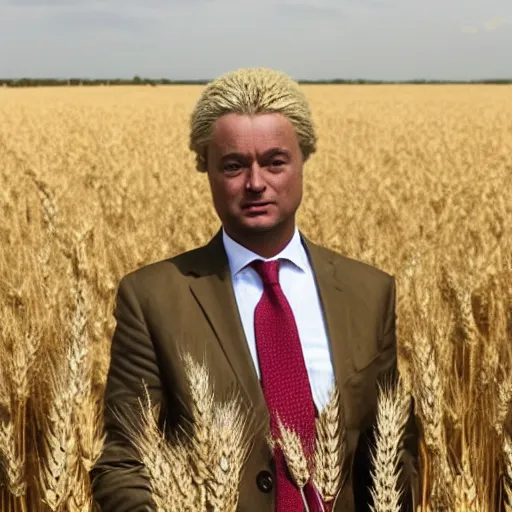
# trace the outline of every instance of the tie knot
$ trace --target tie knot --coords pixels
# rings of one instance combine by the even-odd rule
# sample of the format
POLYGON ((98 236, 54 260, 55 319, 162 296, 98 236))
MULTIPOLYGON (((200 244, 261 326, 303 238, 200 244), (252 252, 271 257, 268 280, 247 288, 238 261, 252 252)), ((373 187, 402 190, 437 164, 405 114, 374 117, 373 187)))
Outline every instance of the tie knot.
POLYGON ((280 260, 276 260, 266 261, 260 260, 256 260, 251 263, 251 266, 257 271, 261 278, 264 284, 279 284, 279 278, 278 276, 280 260))

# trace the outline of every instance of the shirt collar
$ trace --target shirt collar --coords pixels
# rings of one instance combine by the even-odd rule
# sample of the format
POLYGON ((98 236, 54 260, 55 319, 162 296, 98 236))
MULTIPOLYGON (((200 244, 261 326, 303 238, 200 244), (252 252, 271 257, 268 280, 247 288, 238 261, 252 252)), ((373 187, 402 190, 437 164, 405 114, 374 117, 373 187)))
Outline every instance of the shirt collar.
POLYGON ((278 254, 271 258, 264 258, 243 246, 231 238, 222 227, 222 234, 224 246, 229 262, 231 273, 234 276, 253 261, 259 259, 266 261, 277 259, 285 259, 291 262, 306 273, 308 269, 307 260, 307 255, 301 241, 300 234, 296 226, 293 237, 284 249, 278 254))

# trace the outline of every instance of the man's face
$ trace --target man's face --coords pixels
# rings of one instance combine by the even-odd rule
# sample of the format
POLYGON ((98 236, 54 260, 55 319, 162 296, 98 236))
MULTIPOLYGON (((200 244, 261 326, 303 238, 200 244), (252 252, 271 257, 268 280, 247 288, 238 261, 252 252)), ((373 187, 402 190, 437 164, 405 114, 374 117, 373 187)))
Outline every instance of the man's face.
POLYGON ((291 232, 295 225, 295 213, 302 199, 302 179, 303 159, 294 127, 285 116, 275 113, 250 116, 231 113, 219 118, 214 124, 212 138, 207 149, 207 170, 215 208, 219 217, 227 232, 233 237, 242 237, 267 231, 276 231, 291 232))

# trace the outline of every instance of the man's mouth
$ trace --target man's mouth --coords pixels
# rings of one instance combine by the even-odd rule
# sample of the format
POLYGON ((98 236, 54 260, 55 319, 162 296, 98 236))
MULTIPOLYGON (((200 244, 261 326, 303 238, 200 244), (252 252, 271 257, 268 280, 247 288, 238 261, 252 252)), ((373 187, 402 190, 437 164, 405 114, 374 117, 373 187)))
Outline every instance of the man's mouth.
POLYGON ((266 211, 266 210, 271 203, 269 202, 252 202, 248 203, 245 203, 242 208, 245 211, 251 213, 260 213, 266 211))

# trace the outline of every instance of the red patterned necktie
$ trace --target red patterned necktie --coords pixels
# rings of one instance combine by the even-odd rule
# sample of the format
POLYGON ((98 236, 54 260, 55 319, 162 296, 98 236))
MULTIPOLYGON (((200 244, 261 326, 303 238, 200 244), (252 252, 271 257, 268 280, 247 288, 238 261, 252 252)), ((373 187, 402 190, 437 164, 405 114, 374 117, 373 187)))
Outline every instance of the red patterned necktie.
MULTIPOLYGON (((263 294, 255 309, 254 318, 255 336, 263 391, 270 416, 271 433, 274 438, 280 438, 278 416, 287 428, 297 433, 300 437, 307 457, 314 453, 315 445, 315 408, 297 327, 292 310, 279 284, 279 260, 266 261, 256 260, 250 264, 259 274, 263 283, 263 294)), ((302 512, 304 508, 303 500, 299 490, 286 474, 286 465, 281 449, 276 447, 275 453, 276 469, 276 512, 302 512)), ((312 503, 311 510, 317 510, 312 503)))

